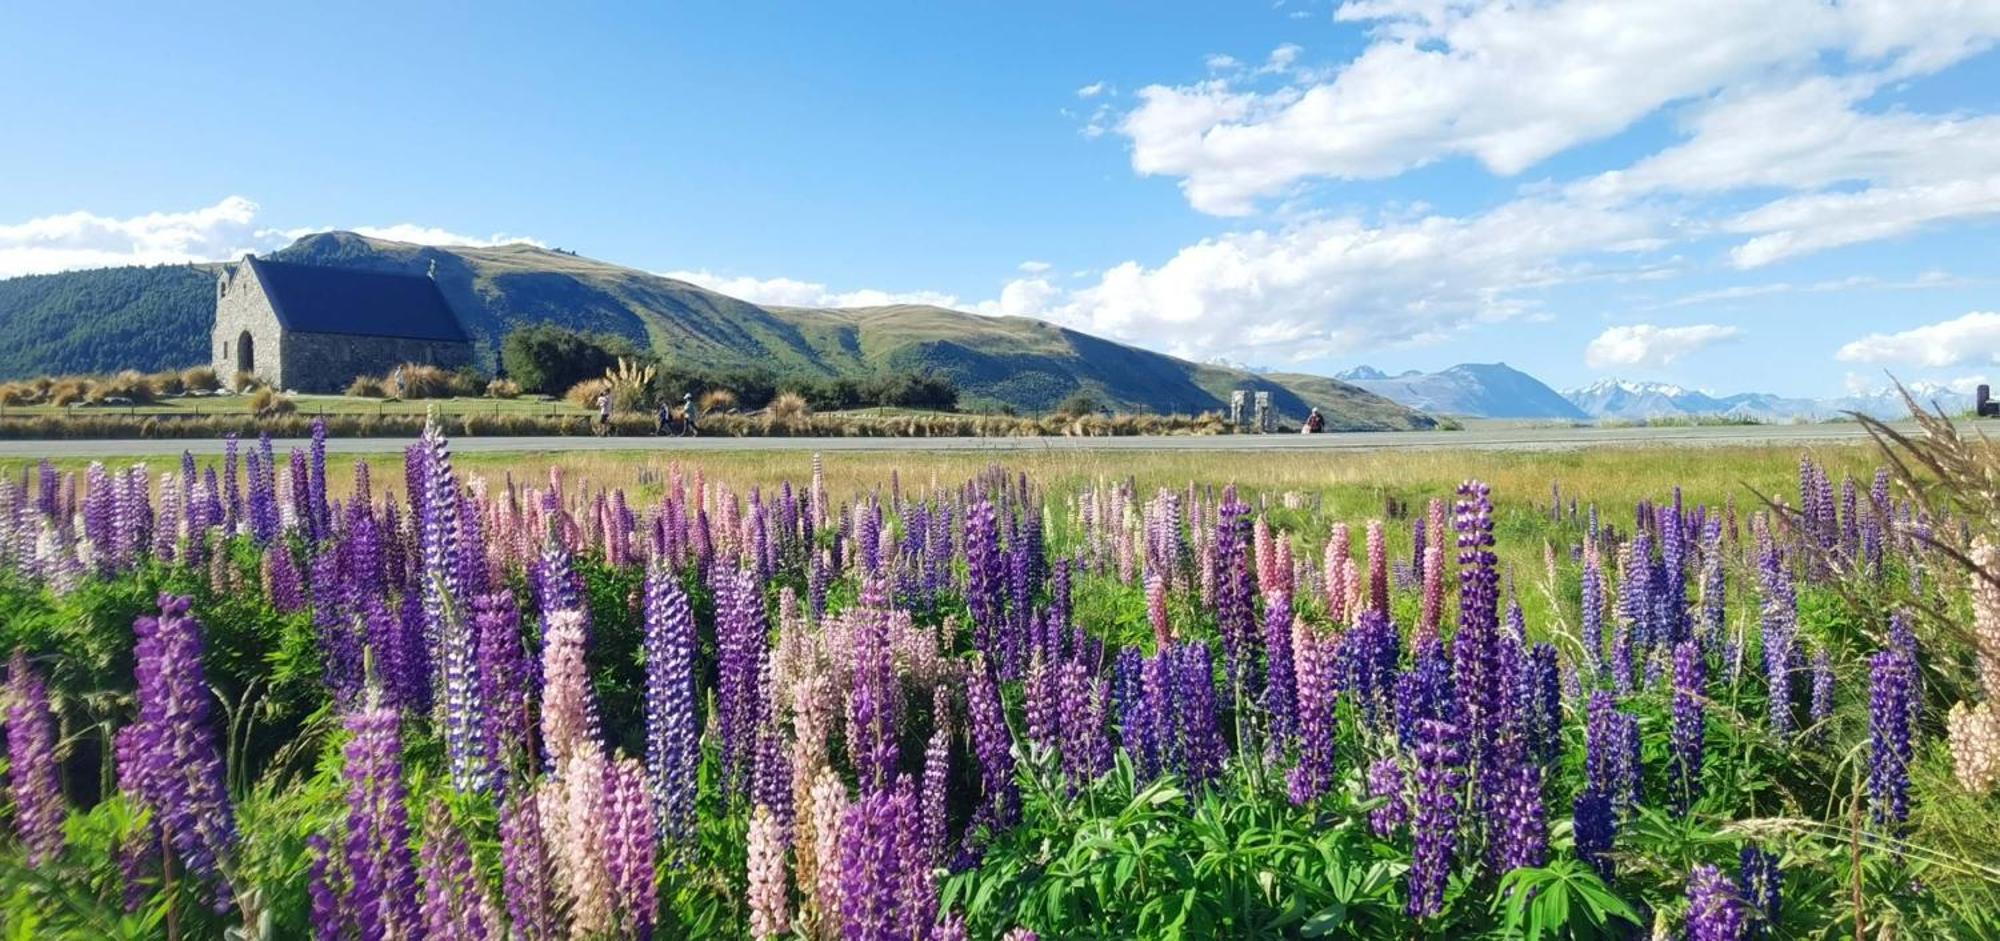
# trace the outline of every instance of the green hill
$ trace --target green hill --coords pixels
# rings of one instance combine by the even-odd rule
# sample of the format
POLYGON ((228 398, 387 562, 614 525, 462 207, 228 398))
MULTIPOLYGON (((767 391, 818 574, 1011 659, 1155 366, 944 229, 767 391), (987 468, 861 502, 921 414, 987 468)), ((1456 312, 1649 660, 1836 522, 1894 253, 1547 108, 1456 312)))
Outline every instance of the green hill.
MULTIPOLYGON (((1123 409, 1182 412, 1225 409, 1231 389, 1268 390, 1281 413, 1295 421, 1317 405, 1336 429, 1396 429, 1430 427, 1429 417, 1344 383, 1316 376, 1263 375, 1177 359, 1032 319, 987 317, 929 306, 817 309, 759 305, 713 292, 697 285, 575 255, 523 245, 436 248, 334 232, 307 236, 271 256, 278 260, 420 274, 433 269, 443 294, 474 337, 484 367, 493 368, 500 340, 515 326, 541 322, 622 335, 668 358, 707 368, 761 367, 784 373, 833 376, 927 367, 955 380, 968 407, 1010 406, 1027 411, 1043 411, 1082 391, 1123 409)), ((0 340, 14 340, 0 356, 0 378, 40 373, 182 366, 203 362, 213 307, 212 275, 199 265, 174 268, 100 270, 0 281, 0 340)))

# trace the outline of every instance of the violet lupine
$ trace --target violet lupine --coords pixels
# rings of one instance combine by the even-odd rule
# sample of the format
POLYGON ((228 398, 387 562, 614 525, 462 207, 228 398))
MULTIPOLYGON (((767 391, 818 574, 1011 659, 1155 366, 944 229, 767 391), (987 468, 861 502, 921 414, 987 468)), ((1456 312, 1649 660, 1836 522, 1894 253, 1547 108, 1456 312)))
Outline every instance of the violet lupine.
POLYGON ((1562 748, 1561 734, 1562 704, 1561 669, 1555 647, 1549 643, 1540 643, 1529 649, 1527 665, 1520 678, 1521 693, 1525 701, 1522 720, 1530 751, 1535 759, 1545 765, 1555 762, 1562 748))
POLYGON ((847 742, 862 791, 868 792, 890 786, 899 766, 898 737, 903 703, 887 634, 887 611, 867 609, 856 618, 852 688, 847 701, 847 742))
POLYGON ((1073 658, 1062 664, 1057 677, 1059 697, 1064 706, 1059 714, 1062 739, 1062 760, 1065 773, 1072 786, 1093 780, 1110 770, 1112 759, 1111 744, 1105 730, 1108 709, 1109 687, 1101 678, 1091 675, 1081 658, 1073 658))
POLYGON ((693 837, 697 774, 700 757, 695 696, 695 661, 696 629, 687 597, 671 571, 662 566, 651 569, 646 576, 644 606, 646 677, 645 711, 646 731, 646 764, 650 790, 664 839, 675 844, 693 837))
POLYGON ((1871 658, 1871 742, 1868 787, 1872 817, 1876 824, 1892 829, 1900 827, 1908 818, 1909 765, 1912 756, 1911 723, 1915 685, 1915 664, 1906 651, 1892 647, 1879 652, 1871 658))
POLYGON ((718 656, 717 716, 722 745, 724 776, 727 789, 736 794, 748 788, 755 757, 755 743, 763 710, 760 704, 760 678, 768 655, 768 627, 761 586, 752 570, 718 566, 711 575, 716 597, 716 625, 718 656))
POLYGON ((14 805, 14 827, 26 852, 26 863, 32 868, 51 862, 64 846, 63 823, 64 811, 58 762, 55 755, 56 729, 47 688, 22 651, 16 650, 9 662, 6 694, 5 735, 8 766, 5 784, 14 805))
POLYGON ((1827 734, 1833 714, 1836 677, 1833 669, 1829 652, 1823 647, 1816 650, 1811 661, 1811 689, 1809 711, 1812 735, 1816 739, 1823 739, 1827 734))
POLYGON ((1675 646, 1669 768, 1675 782, 1674 808, 1684 816, 1699 796, 1705 739, 1706 661, 1699 641, 1689 638, 1675 646))
POLYGON ((1762 606, 1762 629, 1764 660, 1769 686, 1769 714, 1773 731, 1787 737, 1795 727, 1792 703, 1792 679, 1796 666, 1796 599, 1790 577, 1775 547, 1768 547, 1760 554, 1760 572, 1764 594, 1762 606))
POLYGON ((499 808, 499 829, 502 866, 502 894, 514 937, 529 941, 556 941, 560 936, 557 901, 552 882, 552 862, 544 836, 539 800, 534 792, 524 788, 511 792, 499 808))
POLYGON ((191 598, 163 594, 159 597, 160 615, 140 617, 134 622, 137 721, 119 733, 120 786, 152 812, 153 823, 195 880, 213 885, 218 910, 230 904, 230 890, 220 867, 233 851, 237 837, 233 809, 225 785, 225 766, 213 719, 211 697, 202 663, 203 644, 201 624, 190 614, 191 598))
POLYGON ((1451 662, 1444 652, 1442 640, 1430 639, 1420 643, 1415 651, 1412 666, 1398 677, 1396 687, 1396 716, 1398 741, 1406 749, 1414 748, 1417 742, 1417 730, 1421 721, 1435 719, 1457 724, 1462 720, 1460 705, 1451 671, 1451 662))
POLYGON ((1752 917, 1747 923, 1744 935, 1745 941, 1758 941, 1770 937, 1781 913, 1782 895, 1782 874, 1777 856, 1756 846, 1745 846, 1740 853, 1737 886, 1739 895, 1752 917))
POLYGON ((1292 647, 1293 612, 1289 594, 1281 589, 1265 596, 1264 641, 1267 674, 1261 702, 1269 723, 1269 740, 1266 746, 1274 752, 1282 751, 1286 742, 1294 736, 1297 726, 1297 679, 1292 647))
POLYGON ((334 851, 325 834, 315 833, 307 836, 309 910, 315 941, 339 941, 352 921, 353 915, 347 904, 350 889, 342 857, 334 851))
POLYGON ((1384 613, 1371 609, 1361 613, 1352 629, 1340 640, 1340 687, 1353 695, 1365 718, 1372 723, 1386 715, 1400 657, 1399 637, 1395 626, 1384 613))
POLYGON ((1171 749, 1175 759, 1174 769, 1188 788, 1200 790, 1220 774, 1227 749, 1220 726, 1221 716, 1213 662, 1208 645, 1200 642, 1185 642, 1174 649, 1171 656, 1172 717, 1175 724, 1171 749))
POLYGON ((1402 767, 1394 757, 1387 757, 1376 760, 1369 766, 1366 777, 1367 797, 1381 799, 1384 803, 1369 812, 1371 829, 1377 837, 1386 839, 1394 837, 1409 822, 1409 807, 1405 793, 1405 783, 1402 767))
POLYGON ((518 610, 512 592, 501 591, 481 594, 473 599, 473 626, 477 652, 478 701, 485 713, 478 725, 483 735, 482 747, 488 767, 493 770, 495 784, 503 784, 506 771, 520 766, 518 759, 528 748, 531 718, 529 680, 532 671, 521 639, 518 610))
POLYGON ((1020 791, 1015 777, 1014 740, 1007 722, 997 683, 983 657, 975 655, 965 667, 965 687, 968 721, 975 753, 980 766, 983 796, 975 818, 996 830, 1012 826, 1020 812, 1020 791))
MULTIPOLYGON (((1337 651, 1332 640, 1315 637, 1310 631, 1301 631, 1296 652, 1299 691, 1298 714, 1299 760, 1288 776, 1288 796, 1294 804, 1302 805, 1322 795, 1331 784, 1336 758, 1338 675, 1337 651)), ((1370 611, 1368 617, 1380 617, 1370 611)))
POLYGON ((421 913, 428 941, 483 941, 488 937, 493 915, 461 828, 454 823, 441 800, 433 797, 426 815, 420 868, 424 889, 421 913))
POLYGON ((623 936, 650 938, 658 914, 656 853, 658 827, 646 789, 645 772, 638 761, 624 757, 605 768, 602 833, 605 865, 623 936))
POLYGON ((921 840, 920 814, 915 793, 906 780, 900 786, 865 795, 844 811, 839 828, 839 913, 843 937, 849 941, 895 941, 928 937, 935 922, 936 901, 929 861, 914 851, 921 840))
POLYGON ((1486 484, 1471 479, 1459 487, 1455 523, 1461 568, 1460 620, 1453 651, 1454 682, 1463 705, 1469 763, 1479 771, 1477 789, 1488 794, 1498 787, 1496 752, 1506 723, 1505 714, 1510 692, 1504 664, 1499 623, 1497 558, 1492 551, 1494 541, 1490 491, 1486 484))
POLYGON ((1594 867, 1603 878, 1610 879, 1612 872, 1609 854, 1616 834, 1616 818, 1611 795, 1595 787, 1587 786, 1574 798, 1572 830, 1575 848, 1579 858, 1594 867))
POLYGON ((1580 583, 1581 601, 1581 632, 1586 664, 1593 674, 1601 678, 1605 672, 1603 627, 1606 601, 1600 555, 1594 542, 1585 542, 1583 552, 1583 564, 1580 583))
POLYGON ((351 737, 344 749, 343 779, 348 789, 343 854, 352 885, 347 904, 361 938, 409 937, 421 932, 417 871, 411 852, 398 713, 392 709, 374 704, 347 716, 344 723, 351 737))
POLYGON ((486 791, 491 785, 491 769, 488 762, 474 632, 465 607, 467 596, 460 566, 460 495, 451 465, 448 442, 434 420, 428 421, 419 447, 426 452, 419 530, 423 553, 421 580, 426 640, 434 654, 435 686, 442 706, 445 745, 452 786, 459 791, 486 791))
POLYGON ((1593 693, 1588 704, 1586 730, 1586 786, 1600 791, 1610 797, 1615 807, 1622 813, 1638 803, 1641 774, 1639 733, 1636 716, 1619 711, 1614 697, 1607 691, 1600 690, 1593 693))
POLYGON ((1690 874, 1687 887, 1688 904, 1688 941, 1743 941, 1746 920, 1743 902, 1733 882, 1717 867, 1707 864, 1697 864, 1690 874))
POLYGON ((1462 733, 1457 725, 1432 719, 1419 721, 1416 731, 1417 744, 1413 754, 1415 785, 1415 806, 1412 824, 1414 851, 1408 878, 1408 913, 1424 919, 1442 913, 1445 888, 1455 866, 1460 820, 1458 795, 1464 783, 1462 733))
POLYGON ((965 511, 964 538, 967 572, 966 598, 972 623, 975 646, 1003 670, 1008 668, 1001 649, 1005 615, 1004 596, 1006 577, 1000 543, 997 512, 992 502, 982 497, 974 501, 965 511))
POLYGON ((1255 615, 1252 596, 1253 582, 1250 567, 1248 538, 1250 507, 1238 499, 1233 486, 1225 490, 1218 512, 1218 522, 1215 534, 1214 605, 1218 631, 1223 642, 1230 687, 1247 696, 1255 693, 1250 684, 1257 659, 1255 615))
POLYGON ((1159 773, 1160 765, 1159 726, 1151 708, 1152 701, 1147 692, 1147 672, 1152 661, 1136 647, 1124 647, 1118 651, 1114 664, 1114 681, 1113 692, 1121 745, 1131 758, 1141 780, 1149 780, 1159 773))
POLYGON ((949 839, 948 805, 951 776, 950 760, 952 732, 949 695, 946 686, 941 684, 933 690, 933 731, 926 746, 921 795, 925 847, 933 864, 946 862, 949 839))

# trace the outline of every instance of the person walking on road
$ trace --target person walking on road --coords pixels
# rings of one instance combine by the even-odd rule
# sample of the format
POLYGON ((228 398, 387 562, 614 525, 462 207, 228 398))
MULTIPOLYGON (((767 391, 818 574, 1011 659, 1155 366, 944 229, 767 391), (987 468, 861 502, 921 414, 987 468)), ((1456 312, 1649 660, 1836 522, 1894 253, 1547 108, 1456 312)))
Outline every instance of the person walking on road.
POLYGON ((608 391, 599 395, 596 400, 598 411, 598 421, 600 434, 608 433, 610 428, 610 421, 612 408, 610 395, 608 391))
POLYGON ((682 410, 683 436, 693 437, 699 435, 696 423, 696 408, 693 397, 692 392, 688 391, 684 395, 682 410))

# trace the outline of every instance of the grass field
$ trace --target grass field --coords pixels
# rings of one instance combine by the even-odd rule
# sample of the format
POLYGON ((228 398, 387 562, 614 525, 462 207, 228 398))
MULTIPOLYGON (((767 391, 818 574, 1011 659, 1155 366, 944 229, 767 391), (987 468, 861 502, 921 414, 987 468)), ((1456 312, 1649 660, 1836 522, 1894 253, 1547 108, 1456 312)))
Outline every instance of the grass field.
MULTIPOLYGON (((480 397, 437 399, 388 400, 334 395, 289 395, 301 415, 422 415, 434 407, 443 415, 583 415, 589 410, 562 401, 541 397, 506 399, 480 397)), ((195 417, 215 415, 243 415, 250 412, 250 395, 218 395, 165 398, 152 403, 127 405, 52 405, 0 406, 0 419, 59 415, 75 417, 124 416, 195 417)))

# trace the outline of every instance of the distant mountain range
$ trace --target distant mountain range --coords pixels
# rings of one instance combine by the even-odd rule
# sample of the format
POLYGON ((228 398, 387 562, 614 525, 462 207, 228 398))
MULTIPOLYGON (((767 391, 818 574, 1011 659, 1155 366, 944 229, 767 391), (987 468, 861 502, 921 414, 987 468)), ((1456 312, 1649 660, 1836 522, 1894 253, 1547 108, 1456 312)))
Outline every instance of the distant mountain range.
MULTIPOLYGON (((1366 364, 1336 373, 1334 378, 1427 413, 1462 417, 1588 421, 1598 419, 1639 421, 1663 419, 1720 418, 1765 422, 1817 421, 1845 418, 1851 411, 1883 419, 1905 417, 1908 408, 1894 387, 1830 398, 1790 397, 1767 393, 1722 394, 1665 383, 1608 379, 1560 393, 1528 374, 1501 363, 1491 364, 1461 364, 1436 372, 1407 371, 1394 376, 1366 364)), ((1918 382, 1908 387, 1920 405, 1956 414, 1973 408, 1973 387, 1918 382)))
MULTIPOLYGON (((1636 420, 1688 417, 1722 417, 1768 422, 1835 419, 1851 411, 1883 419, 1905 417, 1909 410, 1894 387, 1824 399, 1786 397, 1767 393, 1743 393, 1724 395, 1663 383, 1606 379, 1585 387, 1564 391, 1564 396, 1591 417, 1636 420)), ((1918 382, 1908 387, 1921 406, 1940 408, 1950 415, 1972 409, 1974 395, 1972 388, 1953 388, 1943 384, 1918 382)))
MULTIPOLYGON (((1433 427, 1431 417, 1355 386, 1323 376, 1246 370, 1185 360, 1103 339, 1046 322, 1020 317, 989 317, 925 305, 827 309, 755 304, 675 279, 567 253, 520 244, 489 247, 428 247, 332 231, 305 236, 270 257, 287 262, 417 274, 433 270, 440 289, 470 333, 482 363, 492 369, 500 340, 516 326, 540 322, 621 335, 666 357, 717 369, 759 367, 783 374, 860 377, 888 370, 931 370, 954 380, 967 407, 1044 411, 1081 392, 1119 409, 1188 413, 1226 410, 1232 390, 1268 391, 1280 415, 1296 423, 1317 406, 1335 430, 1395 430, 1433 427)), ((0 280, 0 379, 52 373, 177 368, 206 363, 215 301, 215 265, 91 270, 0 280)))
POLYGON ((1460 364, 1432 374, 1411 370, 1394 377, 1367 365, 1336 373, 1335 378, 1416 409, 1435 414, 1488 418, 1540 418, 1584 420, 1590 416, 1562 395, 1535 378, 1504 364, 1460 364))

